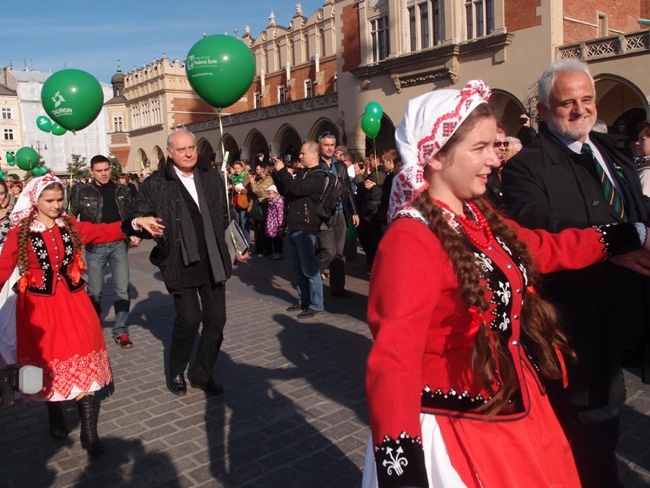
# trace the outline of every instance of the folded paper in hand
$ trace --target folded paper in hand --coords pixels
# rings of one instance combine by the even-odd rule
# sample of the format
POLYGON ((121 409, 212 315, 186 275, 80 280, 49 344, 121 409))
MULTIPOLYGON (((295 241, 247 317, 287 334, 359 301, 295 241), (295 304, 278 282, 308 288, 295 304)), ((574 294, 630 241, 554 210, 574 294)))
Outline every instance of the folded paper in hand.
POLYGON ((236 262, 236 257, 238 253, 243 254, 248 250, 248 245, 246 239, 240 226, 235 220, 232 220, 225 231, 225 237, 232 263, 236 262))

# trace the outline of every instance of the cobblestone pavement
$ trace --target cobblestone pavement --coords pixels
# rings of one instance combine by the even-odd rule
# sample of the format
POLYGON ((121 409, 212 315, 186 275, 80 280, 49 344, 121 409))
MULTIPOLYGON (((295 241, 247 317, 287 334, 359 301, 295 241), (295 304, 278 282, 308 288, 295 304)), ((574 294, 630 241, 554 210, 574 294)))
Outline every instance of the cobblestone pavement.
MULTIPOLYGON (((136 347, 123 351, 111 341, 112 310, 105 315, 104 327, 115 379, 115 392, 102 402, 99 429, 107 452, 99 460, 90 460, 80 446, 78 417, 74 402, 66 402, 64 409, 71 435, 64 442, 49 437, 46 410, 41 403, 20 403, 0 413, 0 485, 4 487, 195 487, 359 487, 368 432, 364 395, 364 364, 371 342, 364 320, 369 276, 360 269, 363 257, 348 263, 348 288, 355 294, 352 299, 330 298, 326 287, 326 313, 303 322, 284 309, 295 299, 290 284, 290 262, 254 257, 246 264, 239 265, 227 287, 228 320, 224 344, 217 364, 216 379, 224 385, 226 395, 215 398, 206 397, 201 391, 190 389, 186 397, 176 397, 167 391, 164 379, 164 366, 174 314, 172 300, 166 292, 158 272, 148 263, 149 242, 130 254, 132 291, 131 336, 136 347)), ((623 433, 620 444, 621 468, 627 488, 650 486, 650 386, 641 384, 636 371, 626 372, 629 399, 623 410, 623 433)), ((107 288, 106 307, 112 299, 107 288)))

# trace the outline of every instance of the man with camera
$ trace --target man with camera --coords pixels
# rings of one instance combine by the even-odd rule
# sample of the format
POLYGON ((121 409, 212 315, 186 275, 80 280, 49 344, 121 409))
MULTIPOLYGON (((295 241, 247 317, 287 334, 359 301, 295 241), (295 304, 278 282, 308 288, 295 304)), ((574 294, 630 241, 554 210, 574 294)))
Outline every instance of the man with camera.
POLYGON ((291 260, 295 275, 294 285, 298 293, 298 303, 288 307, 286 311, 301 311, 297 318, 311 318, 324 312, 323 287, 319 264, 316 258, 315 247, 316 237, 321 225, 321 221, 317 214, 316 203, 324 187, 326 175, 319 168, 319 145, 311 140, 302 145, 299 158, 304 168, 296 170, 293 176, 286 168, 282 160, 278 158, 271 159, 274 168, 273 177, 279 192, 283 197, 288 209, 286 227, 287 244, 286 251, 291 260))

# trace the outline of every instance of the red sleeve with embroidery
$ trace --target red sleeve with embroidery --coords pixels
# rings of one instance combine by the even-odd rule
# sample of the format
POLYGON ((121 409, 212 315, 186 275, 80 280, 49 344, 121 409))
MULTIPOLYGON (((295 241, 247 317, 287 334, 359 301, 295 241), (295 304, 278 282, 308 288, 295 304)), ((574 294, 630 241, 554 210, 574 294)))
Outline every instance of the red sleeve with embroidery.
POLYGON ((113 223, 105 223, 95 224, 85 221, 77 221, 74 217, 70 217, 70 219, 77 229, 83 244, 97 244, 115 242, 126 238, 122 231, 122 222, 118 221, 113 223))
POLYGON ((527 243, 529 251, 534 258, 537 269, 543 274, 567 270, 577 270, 602 261, 613 255, 623 254, 638 249, 641 245, 639 240, 638 233, 632 223, 613 224, 583 229, 566 229, 558 233, 551 233, 544 230, 531 230, 520 226, 512 220, 507 220, 508 225, 514 229, 519 239, 527 243))
POLYGON ((370 288, 367 321, 375 340, 367 361, 366 384, 367 396, 374 447, 383 446, 375 452, 380 486, 427 486, 423 452, 421 446, 420 413, 424 354, 431 318, 435 313, 442 287, 454 280, 452 266, 438 239, 426 225, 408 218, 395 220, 382 240, 373 267, 370 288), (395 471, 387 474, 391 467, 391 457, 395 458, 397 439, 405 457, 409 458, 406 466, 392 468, 404 471, 395 477, 395 471))
POLYGON ((0 255, 0 288, 1 290, 5 283, 10 278, 18 262, 18 228, 13 228, 8 233, 0 255))

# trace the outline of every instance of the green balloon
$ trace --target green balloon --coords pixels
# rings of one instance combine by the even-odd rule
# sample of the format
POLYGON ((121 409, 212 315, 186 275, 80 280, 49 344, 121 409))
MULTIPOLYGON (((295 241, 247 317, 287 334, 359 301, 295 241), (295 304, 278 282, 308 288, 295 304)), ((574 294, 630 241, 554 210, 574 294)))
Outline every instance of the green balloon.
POLYGON ((45 132, 50 132, 50 131, 52 127, 52 121, 46 116, 39 116, 36 120, 37 127, 41 130, 45 132))
POLYGON ((19 168, 24 170, 29 171, 35 168, 39 163, 39 156, 37 152, 33 148, 29 147, 22 147, 17 151, 15 156, 16 162, 19 168))
POLYGON ((53 135, 59 136, 64 135, 67 131, 66 129, 57 123, 54 123, 52 126, 51 131, 53 135))
POLYGON ((7 163, 11 164, 15 159, 15 157, 13 153, 7 152, 5 155, 5 156, 7 163))
POLYGON ((364 133, 371 139, 376 139, 381 127, 381 120, 370 114, 364 114, 361 119, 361 127, 364 133))
POLYGON ((187 56, 185 67, 189 83, 200 98, 210 105, 219 109, 230 106, 239 100, 246 92, 251 85, 255 75, 255 60, 251 51, 241 40, 225 35, 212 35, 204 38, 197 42, 190 50, 187 56))
POLYGON ((373 116, 380 121, 383 116, 383 110, 381 106, 378 102, 373 102, 368 103, 365 108, 364 113, 368 114, 373 116))
POLYGON ((41 91, 41 102, 47 114, 57 123, 64 128, 71 131, 81 130, 91 124, 100 113, 103 105, 103 92, 100 84, 94 77, 85 71, 74 69, 65 69, 55 73, 46 80, 41 91))

